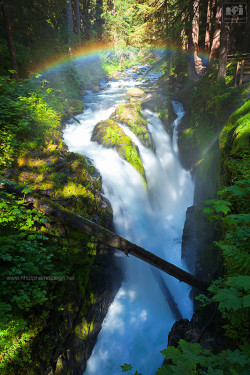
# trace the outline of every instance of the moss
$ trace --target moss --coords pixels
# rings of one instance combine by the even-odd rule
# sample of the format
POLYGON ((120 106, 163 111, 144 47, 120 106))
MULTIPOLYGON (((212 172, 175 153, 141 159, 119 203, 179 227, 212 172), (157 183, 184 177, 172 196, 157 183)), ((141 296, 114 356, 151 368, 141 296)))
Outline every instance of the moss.
POLYGON ((114 148, 122 158, 126 160, 140 173, 145 183, 145 175, 139 152, 137 146, 133 142, 130 137, 125 134, 123 130, 116 122, 111 119, 108 119, 97 124, 94 129, 91 140, 96 141, 100 144, 102 144, 110 148, 114 148))
POLYGON ((222 185, 230 185, 234 181, 247 179, 249 176, 249 171, 250 159, 249 150, 250 128, 250 101, 248 101, 235 112, 229 119, 228 123, 224 127, 221 133, 220 138, 221 160, 221 177, 222 185))
POLYGON ((152 147, 151 138, 147 128, 147 122, 142 112, 141 104, 138 102, 122 103, 118 105, 114 113, 110 118, 121 123, 126 124, 141 141, 146 147, 152 147))

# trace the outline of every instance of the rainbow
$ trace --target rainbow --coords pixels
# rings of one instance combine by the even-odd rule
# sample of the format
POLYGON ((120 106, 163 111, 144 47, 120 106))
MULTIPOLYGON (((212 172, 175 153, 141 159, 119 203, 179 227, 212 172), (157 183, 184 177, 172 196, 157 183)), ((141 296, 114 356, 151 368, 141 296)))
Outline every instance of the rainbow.
MULTIPOLYGON (((101 42, 95 42, 90 45, 86 44, 80 47, 77 47, 72 50, 71 54, 65 52, 64 54, 59 54, 50 59, 35 66, 32 73, 38 73, 42 75, 62 67, 66 65, 71 62, 81 63, 90 58, 101 54, 106 52, 112 52, 116 49, 110 44, 101 42)), ((161 51, 165 51, 170 54, 178 52, 184 52, 179 49, 173 48, 168 48, 163 44, 156 46, 146 46, 145 49, 151 50, 161 51)), ((203 60, 206 64, 208 61, 208 54, 202 52, 198 54, 203 60)), ((135 50, 139 49, 143 50, 145 48, 136 48, 135 46, 135 50)), ((192 56, 192 51, 188 55, 192 56)), ((124 48, 125 52, 128 48, 124 48)))

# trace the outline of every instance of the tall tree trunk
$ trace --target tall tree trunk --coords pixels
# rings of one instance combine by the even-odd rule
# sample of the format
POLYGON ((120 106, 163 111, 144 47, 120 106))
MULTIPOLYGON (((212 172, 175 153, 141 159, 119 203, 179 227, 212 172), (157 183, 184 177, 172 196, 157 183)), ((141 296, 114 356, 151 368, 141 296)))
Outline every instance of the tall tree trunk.
POLYGON ((188 49, 188 37, 186 31, 187 16, 184 12, 182 16, 182 18, 181 16, 182 20, 183 27, 181 31, 181 41, 182 45, 181 47, 183 51, 187 51, 188 49))
POLYGON ((212 19, 212 15, 213 9, 215 5, 215 0, 208 0, 207 9, 207 19, 206 24, 205 41, 205 50, 209 51, 211 46, 211 31, 212 25, 211 21, 212 19))
POLYGON ((229 24, 223 23, 222 22, 221 29, 221 38, 219 56, 219 62, 217 80, 220 81, 225 81, 226 74, 227 58, 228 54, 229 38, 230 29, 229 28, 229 24))
POLYGON ((11 22, 10 24, 9 14, 7 9, 4 5, 2 8, 4 21, 5 22, 7 37, 9 53, 10 56, 11 68, 14 71, 11 74, 13 79, 18 79, 18 70, 16 58, 14 43, 12 35, 11 22))
POLYGON ((79 0, 75 0, 75 7, 76 21, 76 25, 78 40, 79 46, 81 43, 81 22, 80 17, 79 4, 79 0))
POLYGON ((96 22, 95 21, 96 27, 97 36, 100 40, 101 39, 103 30, 102 31, 103 22, 101 16, 103 12, 103 0, 96 0, 96 10, 95 14, 96 22))
POLYGON ((192 40, 194 51, 194 55, 197 56, 198 49, 199 33, 199 0, 194 0, 193 5, 193 9, 192 28, 192 40))
POLYGON ((194 65, 195 73, 198 75, 202 75, 204 69, 201 58, 198 57, 199 34, 199 10, 200 0, 194 0, 193 5, 193 9, 192 28, 192 40, 194 55, 194 65))
POLYGON ((69 45, 69 51, 71 55, 71 51, 73 44, 73 19, 72 8, 72 4, 71 0, 66 0, 66 4, 67 20, 68 27, 69 45))
POLYGON ((209 60, 213 60, 218 59, 219 55, 220 45, 221 29, 222 13, 222 4, 223 0, 217 0, 217 4, 215 20, 215 27, 213 35, 213 37, 211 49, 209 60))
POLYGON ((164 5, 165 21, 165 26, 167 32, 168 30, 169 24, 168 9, 168 0, 166 0, 164 1, 164 5))

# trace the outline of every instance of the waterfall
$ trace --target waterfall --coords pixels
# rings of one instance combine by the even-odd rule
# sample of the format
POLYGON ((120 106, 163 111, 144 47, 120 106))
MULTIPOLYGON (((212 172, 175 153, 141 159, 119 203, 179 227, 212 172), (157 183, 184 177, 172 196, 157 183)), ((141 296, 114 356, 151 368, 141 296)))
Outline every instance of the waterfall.
MULTIPOLYGON (((116 232, 122 236, 180 267, 186 269, 181 259, 181 241, 186 209, 192 204, 193 192, 193 184, 189 173, 182 168, 178 159, 177 128, 184 113, 181 103, 173 103, 177 118, 174 123, 173 143, 158 117, 148 109, 144 111, 154 144, 154 152, 143 146, 138 138, 123 124, 124 130, 138 146, 146 175, 148 190, 144 187, 140 174, 129 164, 120 158, 115 150, 107 149, 90 140, 92 131, 97 122, 108 118, 114 110, 117 104, 126 100, 126 89, 138 83, 133 78, 123 81, 124 89, 119 88, 119 82, 111 82, 111 87, 106 91, 99 94, 88 93, 87 102, 88 109, 78 117, 82 125, 69 124, 64 133, 64 138, 71 151, 79 152, 92 159, 94 164, 102 175, 103 189, 105 195, 112 205, 116 232)), ((166 347, 169 330, 177 318, 170 307, 163 290, 160 286, 159 279, 152 271, 152 267, 137 259, 117 252, 116 256, 124 269, 124 280, 107 314, 91 357, 88 361, 84 375, 121 375, 121 365, 128 363, 144 375, 153 375, 162 364, 163 358, 159 351, 166 347)), ((173 297, 184 318, 192 318, 192 303, 189 297, 189 287, 173 278, 157 271, 173 297)))

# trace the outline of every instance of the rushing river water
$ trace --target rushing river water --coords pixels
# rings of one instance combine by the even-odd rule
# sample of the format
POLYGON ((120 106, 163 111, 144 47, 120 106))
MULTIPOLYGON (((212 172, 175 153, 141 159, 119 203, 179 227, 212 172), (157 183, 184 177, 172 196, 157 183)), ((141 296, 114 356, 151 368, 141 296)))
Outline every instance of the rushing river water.
MULTIPOLYGON (((139 85, 143 88, 143 81, 137 81, 138 76, 131 68, 126 79, 111 82, 108 90, 95 94, 90 92, 85 98, 85 112, 76 117, 81 121, 81 125, 69 124, 64 133, 64 138, 71 151, 78 152, 92 159, 94 164, 102 175, 103 189, 105 195, 112 205, 114 217, 114 224, 117 233, 176 265, 185 269, 181 259, 181 241, 186 209, 193 203, 193 185, 190 174, 181 167, 178 157, 177 128, 183 115, 183 106, 179 103, 173 102, 177 117, 174 123, 174 134, 172 142, 158 117, 148 109, 144 111, 154 144, 154 152, 143 146, 139 140, 126 126, 122 126, 124 130, 138 146, 143 164, 149 189, 145 189, 140 175, 132 166, 120 158, 115 150, 107 149, 90 140, 94 126, 100 121, 109 118, 119 103, 128 101, 127 89, 139 85)), ((166 347, 169 330, 177 317, 169 305, 158 278, 160 271, 152 271, 152 267, 138 259, 116 252, 117 257, 124 267, 124 280, 107 314, 96 344, 84 375, 121 375, 121 365, 128 363, 144 375, 153 375, 162 364, 163 358, 159 351, 166 347)), ((184 318, 190 319, 192 315, 192 303, 189 297, 189 287, 173 278, 162 273, 161 281, 167 285, 184 318)), ((146 78, 155 81, 157 75, 151 74, 146 78)))

